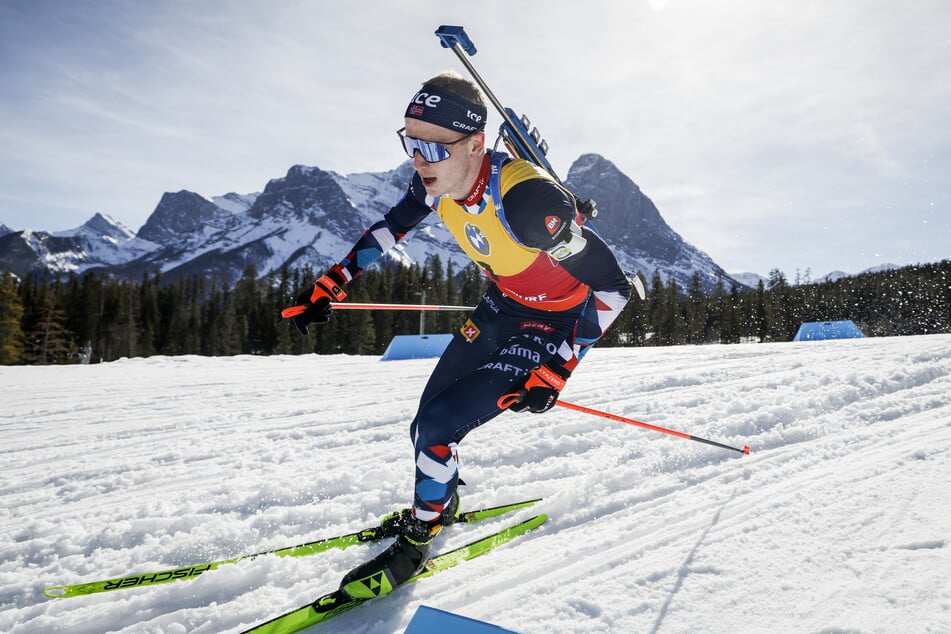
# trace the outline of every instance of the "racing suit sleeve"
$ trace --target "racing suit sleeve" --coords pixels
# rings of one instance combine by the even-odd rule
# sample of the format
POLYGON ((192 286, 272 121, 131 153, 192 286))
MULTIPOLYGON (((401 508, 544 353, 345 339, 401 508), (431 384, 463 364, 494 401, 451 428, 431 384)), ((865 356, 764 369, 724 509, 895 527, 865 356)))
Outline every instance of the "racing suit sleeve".
POLYGON ((567 369, 572 370, 587 352, 604 334, 620 314, 630 298, 632 287, 609 247, 594 231, 587 227, 581 227, 581 234, 586 243, 583 250, 560 261, 561 265, 580 281, 588 285, 592 291, 584 305, 572 337, 561 345, 559 353, 567 369))
POLYGON ((433 209, 428 205, 424 187, 418 174, 414 174, 404 197, 385 214, 382 219, 371 225, 354 245, 349 254, 331 268, 328 275, 342 285, 359 276, 362 272, 391 248, 424 219, 433 209))

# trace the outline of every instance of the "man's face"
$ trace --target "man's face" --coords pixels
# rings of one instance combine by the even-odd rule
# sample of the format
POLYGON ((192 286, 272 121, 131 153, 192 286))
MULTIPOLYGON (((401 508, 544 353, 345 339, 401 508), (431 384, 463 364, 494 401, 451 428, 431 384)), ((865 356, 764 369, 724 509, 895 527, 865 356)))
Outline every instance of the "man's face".
POLYGON ((405 118, 405 135, 420 140, 438 142, 446 145, 451 155, 448 159, 434 163, 430 163, 424 160, 419 152, 414 153, 413 166, 421 178, 428 195, 435 197, 448 195, 458 200, 464 199, 469 193, 480 171, 484 154, 484 132, 478 132, 464 139, 465 134, 412 118, 405 118))

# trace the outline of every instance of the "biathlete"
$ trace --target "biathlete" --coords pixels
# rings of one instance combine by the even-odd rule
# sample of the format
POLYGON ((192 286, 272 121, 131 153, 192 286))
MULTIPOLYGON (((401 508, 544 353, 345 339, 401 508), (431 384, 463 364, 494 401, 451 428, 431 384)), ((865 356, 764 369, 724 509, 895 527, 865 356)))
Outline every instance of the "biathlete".
POLYGON ((434 538, 458 513, 458 446, 467 433, 508 410, 538 412, 550 410, 578 362, 617 317, 630 297, 631 285, 610 249, 592 230, 582 225, 574 196, 533 163, 485 148, 486 100, 477 86, 455 73, 445 73, 426 81, 409 103, 399 138, 416 171, 403 198, 361 236, 349 254, 297 297, 296 306, 284 312, 304 335, 309 323, 326 324, 331 312, 330 302, 345 299, 344 287, 435 210, 462 249, 492 280, 485 295, 443 353, 425 387, 409 431, 415 451, 415 487, 413 507, 384 519, 383 527, 396 541, 378 556, 345 575, 340 590, 357 599, 382 595, 419 572, 429 558, 434 538))

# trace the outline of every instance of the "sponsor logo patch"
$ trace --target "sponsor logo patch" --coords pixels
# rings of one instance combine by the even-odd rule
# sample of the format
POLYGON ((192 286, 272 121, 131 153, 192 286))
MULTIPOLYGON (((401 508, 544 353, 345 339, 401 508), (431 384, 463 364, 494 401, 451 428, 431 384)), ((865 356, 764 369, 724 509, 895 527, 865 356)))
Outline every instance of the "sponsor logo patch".
POLYGON ((475 326, 475 325, 470 318, 461 328, 460 331, 466 340, 471 343, 479 336, 480 332, 479 328, 475 326))
POLYGON ((559 217, 554 215, 546 216, 545 222, 546 228, 550 235, 554 236, 562 225, 562 221, 559 217))
POLYGON ((491 247, 487 238, 479 227, 471 223, 466 223, 464 230, 465 235, 470 245, 480 254, 487 257, 491 252, 491 247))
POLYGON ((548 333, 554 332, 554 328, 546 323, 537 321, 525 321, 520 324, 520 330, 532 329, 539 330, 543 332, 548 333))

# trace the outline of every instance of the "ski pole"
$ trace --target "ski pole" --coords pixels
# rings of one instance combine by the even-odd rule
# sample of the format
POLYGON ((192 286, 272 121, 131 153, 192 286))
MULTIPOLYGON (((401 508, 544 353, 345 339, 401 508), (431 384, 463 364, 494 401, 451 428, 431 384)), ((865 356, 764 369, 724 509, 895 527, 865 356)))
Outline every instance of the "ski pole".
MULTIPOLYGON (((442 305, 416 304, 403 304, 340 302, 331 302, 331 307, 336 310, 404 310, 427 311, 465 311, 472 310, 476 307, 470 306, 442 305)), ((307 306, 299 305, 286 308, 281 312, 282 318, 290 318, 307 311, 307 306)))
POLYGON ((403 310, 426 311, 461 311, 474 310, 475 306, 441 305, 417 304, 397 304, 377 303, 335 302, 330 304, 334 310, 338 310, 342 309, 347 310, 403 310))
POLYGON ((681 432, 653 425, 628 418, 559 400, 555 404, 555 405, 581 412, 594 415, 659 432, 678 437, 703 443, 718 447, 735 451, 748 455, 750 454, 750 448, 747 444, 742 448, 735 447, 681 432))

